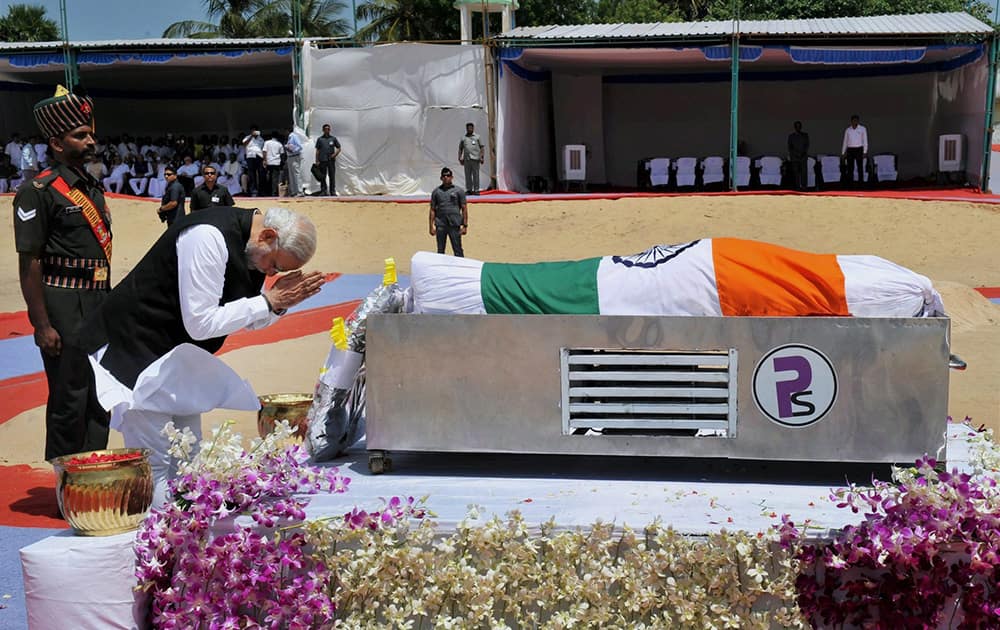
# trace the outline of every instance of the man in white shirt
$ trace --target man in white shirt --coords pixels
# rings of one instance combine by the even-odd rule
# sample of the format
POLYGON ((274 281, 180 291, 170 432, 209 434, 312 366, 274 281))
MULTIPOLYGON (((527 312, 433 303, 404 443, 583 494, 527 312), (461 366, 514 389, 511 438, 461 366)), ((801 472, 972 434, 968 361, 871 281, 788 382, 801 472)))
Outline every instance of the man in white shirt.
POLYGON ((854 174, 856 165, 858 176, 858 182, 865 183, 864 170, 867 161, 868 147, 868 136, 866 127, 860 124, 858 114, 853 114, 850 120, 850 125, 845 129, 842 146, 842 159, 846 164, 848 183, 855 183, 854 174))
POLYGON ((124 189, 126 177, 130 172, 131 167, 127 164, 123 162, 119 156, 114 156, 111 171, 107 177, 103 178, 102 183, 106 192, 125 193, 124 189))
POLYGON ((219 184, 226 187, 232 196, 243 192, 243 187, 242 183, 243 175, 243 168, 237 159, 237 154, 233 152, 229 154, 229 159, 222 164, 222 168, 220 169, 219 184))
POLYGON ((248 180, 247 189, 251 196, 258 196, 263 183, 263 150, 264 142, 257 125, 252 125, 250 134, 244 137, 242 143, 245 150, 245 155, 246 169, 248 176, 248 180))
POLYGON ((5 146, 4 152, 8 155, 12 164, 19 168, 21 159, 22 145, 19 134, 15 133, 11 135, 11 139, 5 146))
POLYGON ((264 161, 266 166, 269 185, 270 195, 274 197, 278 197, 281 176, 282 164, 282 156, 284 153, 284 147, 279 139, 280 135, 278 131, 273 131, 269 140, 265 141, 263 149, 264 161))
POLYGON ((262 328, 274 322, 289 308, 318 293, 325 279, 319 271, 304 273, 299 269, 315 254, 317 230, 308 218, 284 208, 272 208, 264 212, 231 207, 212 207, 180 218, 162 235, 130 273, 111 292, 98 311, 83 323, 88 335, 81 341, 92 362, 100 404, 112 413, 111 426, 122 432, 126 447, 149 447, 154 481, 154 505, 161 505, 166 497, 166 481, 176 473, 179 462, 168 454, 169 441, 160 431, 171 420, 179 431, 188 427, 200 442, 202 413, 217 408, 255 410, 260 406, 250 386, 213 354, 221 348, 227 336, 239 330, 262 328), (264 288, 264 277, 282 274, 269 288, 264 288))
POLYGON ((184 188, 185 193, 189 197, 195 185, 195 179, 200 172, 201 168, 200 163, 193 160, 189 155, 183 158, 183 163, 177 168, 176 172, 178 176, 178 180, 184 188))

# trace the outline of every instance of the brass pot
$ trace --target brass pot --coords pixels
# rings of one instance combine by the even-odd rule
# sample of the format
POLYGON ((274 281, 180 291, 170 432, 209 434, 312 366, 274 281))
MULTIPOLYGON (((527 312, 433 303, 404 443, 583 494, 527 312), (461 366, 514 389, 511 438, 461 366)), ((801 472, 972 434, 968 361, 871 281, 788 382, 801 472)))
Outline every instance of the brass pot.
POLYGON ((77 534, 88 536, 107 536, 136 529, 145 517, 152 503, 153 487, 151 468, 148 459, 149 449, 124 448, 86 452, 62 456, 51 460, 56 472, 58 505, 63 516, 77 534), (92 454, 141 454, 139 458, 129 460, 87 464, 69 464, 70 460, 75 457, 84 458, 92 454))
POLYGON ((276 421, 285 420, 295 429, 295 438, 305 439, 308 427, 307 417, 313 401, 313 395, 301 393, 284 393, 258 396, 262 407, 258 412, 258 432, 261 437, 265 437, 273 431, 276 421))

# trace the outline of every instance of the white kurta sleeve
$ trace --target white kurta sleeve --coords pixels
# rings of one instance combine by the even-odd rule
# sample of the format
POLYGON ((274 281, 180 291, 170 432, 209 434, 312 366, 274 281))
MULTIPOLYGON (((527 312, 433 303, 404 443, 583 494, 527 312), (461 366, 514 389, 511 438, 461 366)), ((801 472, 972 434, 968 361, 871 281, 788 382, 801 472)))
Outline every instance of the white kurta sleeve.
POLYGON ((177 238, 178 276, 181 314, 186 331, 193 339, 200 340, 227 335, 244 328, 258 329, 276 321, 277 316, 271 313, 263 296, 244 298, 220 305, 224 282, 225 269, 229 253, 220 230, 210 225, 198 225, 187 229, 177 238))

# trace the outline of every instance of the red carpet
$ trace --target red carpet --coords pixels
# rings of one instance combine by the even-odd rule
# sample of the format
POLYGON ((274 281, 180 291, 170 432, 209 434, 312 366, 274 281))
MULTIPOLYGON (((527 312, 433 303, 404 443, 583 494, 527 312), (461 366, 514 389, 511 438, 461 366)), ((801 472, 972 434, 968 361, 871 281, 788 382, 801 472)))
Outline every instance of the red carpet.
POLYGON ((1000 287, 978 287, 976 290, 986 297, 990 299, 995 299, 1000 298, 1000 287))
POLYGON ((68 528, 67 524, 59 515, 58 506, 55 491, 55 476, 52 468, 38 469, 25 465, 0 466, 0 473, 6 481, 0 487, 0 526, 51 528, 68 528))

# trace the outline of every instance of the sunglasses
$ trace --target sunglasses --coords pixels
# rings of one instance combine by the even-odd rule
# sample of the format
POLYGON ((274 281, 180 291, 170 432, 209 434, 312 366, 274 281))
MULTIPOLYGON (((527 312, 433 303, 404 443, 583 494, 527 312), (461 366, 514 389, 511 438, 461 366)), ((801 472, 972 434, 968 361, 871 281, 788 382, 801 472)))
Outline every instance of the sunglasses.
POLYGON ((213 171, 209 172, 204 172, 203 175, 206 176, 216 176, 217 174, 217 172, 213 171))

